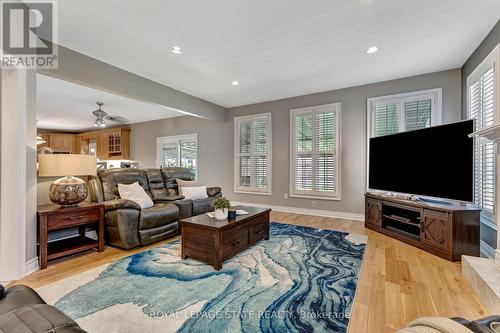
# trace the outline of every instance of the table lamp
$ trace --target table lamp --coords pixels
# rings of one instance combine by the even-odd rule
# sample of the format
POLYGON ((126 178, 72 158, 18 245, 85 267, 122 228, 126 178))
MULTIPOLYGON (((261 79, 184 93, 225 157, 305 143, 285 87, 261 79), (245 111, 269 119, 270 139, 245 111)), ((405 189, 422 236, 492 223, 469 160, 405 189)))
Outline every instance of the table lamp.
POLYGON ((41 177, 53 177, 64 176, 54 181, 50 186, 49 195, 51 201, 62 206, 73 206, 85 200, 88 195, 88 189, 85 181, 73 176, 79 176, 96 175, 97 171, 96 166, 96 155, 64 154, 46 154, 38 156, 39 168, 38 175, 41 177))

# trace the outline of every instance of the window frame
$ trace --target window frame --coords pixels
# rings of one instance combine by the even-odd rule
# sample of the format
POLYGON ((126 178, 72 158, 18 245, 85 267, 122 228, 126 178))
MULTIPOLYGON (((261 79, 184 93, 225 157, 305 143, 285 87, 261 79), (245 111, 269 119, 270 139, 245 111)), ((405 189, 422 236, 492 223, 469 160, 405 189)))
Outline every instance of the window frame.
MULTIPOLYGON (((234 179, 233 188, 234 193, 243 194, 251 194, 272 196, 272 116, 271 112, 262 113, 235 117, 233 118, 234 126, 234 179), (267 150, 266 154, 267 158, 267 188, 261 188, 254 186, 240 186, 240 151, 239 153, 240 145, 240 123, 257 120, 263 118, 267 118, 267 150)), ((262 153, 256 154, 253 151, 247 154, 252 158, 253 155, 263 155, 262 153)), ((254 142, 249 143, 253 149, 254 142)))
POLYGON ((192 134, 187 134, 167 136, 157 137, 156 140, 156 167, 160 168, 162 164, 162 144, 177 143, 177 167, 181 167, 180 162, 181 164, 181 141, 190 140, 194 140, 196 147, 196 160, 197 164, 194 175, 195 179, 198 179, 199 171, 199 156, 198 137, 197 133, 190 133, 192 134))
POLYGON ((404 103, 424 99, 429 97, 433 97, 433 107, 431 111, 431 126, 442 125, 442 88, 435 88, 410 92, 374 97, 367 98, 367 120, 366 165, 366 191, 368 192, 374 190, 369 188, 369 171, 370 138, 372 137, 374 123, 372 120, 373 104, 388 104, 400 101, 399 102, 399 130, 397 133, 405 132, 405 124, 404 103))
MULTIPOLYGON (((488 55, 469 75, 466 80, 466 115, 467 119, 470 119, 470 112, 469 89, 472 84, 476 82, 492 67, 494 68, 493 81, 494 86, 493 99, 493 124, 498 124, 500 120, 500 44, 497 44, 488 55)), ((500 197, 496 179, 498 178, 497 170, 498 170, 497 160, 498 148, 499 150, 498 143, 495 143, 493 147, 494 155, 494 186, 493 193, 494 197, 493 202, 494 206, 492 212, 482 209, 481 214, 481 223, 492 229, 497 230, 497 225, 496 221, 497 217, 500 197)), ((473 181, 474 195, 476 191, 475 177, 474 173, 473 181)), ((476 149, 476 141, 485 139, 475 138, 474 147, 476 149)), ((476 171, 475 166, 476 162, 474 158, 474 172, 476 171)), ((474 203, 476 199, 474 196, 474 203)))
MULTIPOLYGON (((291 109, 289 114, 290 118, 290 166, 289 175, 290 179, 289 186, 289 197, 311 199, 324 200, 341 201, 341 136, 341 103, 339 102, 313 106, 301 108, 291 109), (318 191, 314 190, 315 182, 312 183, 313 190, 309 191, 305 191, 295 190, 295 182, 296 144, 295 116, 301 114, 313 113, 313 117, 312 148, 311 153, 313 157, 316 151, 314 148, 314 113, 317 112, 325 111, 325 109, 336 113, 336 119, 335 123, 336 129, 336 144, 334 149, 335 163, 335 177, 336 191, 331 193, 318 191)), ((314 162, 312 166, 313 179, 314 179, 315 167, 314 162)))

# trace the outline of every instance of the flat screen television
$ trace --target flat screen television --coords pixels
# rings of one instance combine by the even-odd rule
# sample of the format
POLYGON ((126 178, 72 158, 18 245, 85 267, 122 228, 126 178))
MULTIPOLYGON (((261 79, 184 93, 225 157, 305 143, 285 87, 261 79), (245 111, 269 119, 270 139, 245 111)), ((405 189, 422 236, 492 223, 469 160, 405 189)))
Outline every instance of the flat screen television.
POLYGON ((386 191, 471 202, 473 201, 473 179, 474 175, 473 162, 473 139, 467 136, 474 131, 474 124, 472 120, 467 120, 454 123, 390 135, 371 138, 369 149, 369 189, 386 191))

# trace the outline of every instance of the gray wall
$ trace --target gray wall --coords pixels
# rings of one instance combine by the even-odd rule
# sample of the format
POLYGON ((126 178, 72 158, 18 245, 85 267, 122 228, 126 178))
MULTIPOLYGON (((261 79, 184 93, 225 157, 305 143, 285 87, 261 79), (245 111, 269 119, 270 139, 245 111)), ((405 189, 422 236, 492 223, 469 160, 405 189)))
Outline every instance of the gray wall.
POLYGON ((311 200, 295 198, 284 199, 284 195, 289 189, 289 109, 331 103, 340 101, 342 110, 342 135, 341 139, 342 169, 342 201, 317 200, 317 209, 363 214, 364 210, 363 197, 366 185, 366 98, 434 88, 443 88, 443 122, 450 122, 461 120, 461 71, 457 69, 452 70, 366 85, 285 99, 229 109, 228 122, 218 123, 190 117, 182 117, 131 125, 132 137, 131 141, 132 157, 140 163, 141 167, 155 167, 156 137, 192 133, 198 133, 200 171, 199 176, 200 181, 208 185, 222 185, 225 193, 233 200, 313 209, 311 200), (237 194, 233 193, 233 117, 258 113, 272 112, 273 148, 273 173, 272 196, 237 194))
MULTIPOLYGON (((465 120, 467 117, 467 93, 466 82, 467 78, 474 70, 489 54, 500 42, 500 22, 499 20, 487 36, 473 53, 462 67, 462 116, 465 120)), ((495 249, 497 248, 497 231, 487 225, 483 224, 481 226, 481 239, 490 246, 495 249)))

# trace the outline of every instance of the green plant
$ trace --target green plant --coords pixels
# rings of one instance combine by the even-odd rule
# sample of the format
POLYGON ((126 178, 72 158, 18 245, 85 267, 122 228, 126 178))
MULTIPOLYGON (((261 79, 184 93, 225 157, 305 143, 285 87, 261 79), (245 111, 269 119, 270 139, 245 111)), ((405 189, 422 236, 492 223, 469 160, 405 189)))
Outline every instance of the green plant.
POLYGON ((231 206, 230 201, 225 197, 219 197, 213 201, 212 206, 216 209, 229 209, 231 206))

